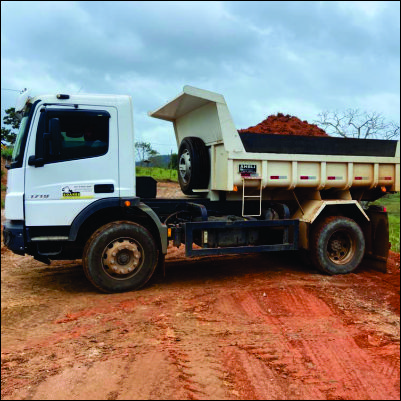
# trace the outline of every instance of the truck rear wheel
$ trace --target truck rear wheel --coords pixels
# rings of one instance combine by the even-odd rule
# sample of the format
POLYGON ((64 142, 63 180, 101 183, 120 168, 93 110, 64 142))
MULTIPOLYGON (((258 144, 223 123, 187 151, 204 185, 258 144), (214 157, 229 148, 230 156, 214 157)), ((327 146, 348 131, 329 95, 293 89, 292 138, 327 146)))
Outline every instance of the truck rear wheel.
POLYGON ((331 275, 349 273, 356 269, 362 260, 365 250, 365 241, 363 233, 360 227, 354 220, 345 217, 331 216, 320 222, 312 231, 310 247, 311 260, 315 267, 331 275))
POLYGON ((105 225, 100 228, 90 237, 85 246, 83 254, 83 266, 85 274, 95 287, 104 292, 121 292, 139 289, 148 282, 155 270, 158 260, 158 249, 152 236, 147 229, 133 222, 127 221, 117 221, 105 225))
POLYGON ((187 195, 193 194, 193 189, 205 189, 208 187, 210 175, 210 163, 209 152, 201 138, 193 137, 187 137, 182 140, 179 150, 178 157, 178 179, 182 192, 187 195))

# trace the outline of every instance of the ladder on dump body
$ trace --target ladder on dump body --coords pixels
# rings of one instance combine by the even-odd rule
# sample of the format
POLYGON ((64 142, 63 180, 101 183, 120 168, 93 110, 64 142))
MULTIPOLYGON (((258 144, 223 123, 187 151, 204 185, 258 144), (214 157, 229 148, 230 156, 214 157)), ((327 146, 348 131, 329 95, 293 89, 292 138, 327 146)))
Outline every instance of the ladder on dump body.
POLYGON ((262 198, 262 177, 242 176, 242 184, 243 189, 242 196, 242 216, 245 217, 256 217, 261 216, 262 198), (253 199, 257 200, 255 199, 259 199, 259 214, 245 215, 244 213, 245 203, 245 199, 253 199), (253 181, 255 180, 259 180, 259 195, 245 195, 246 180, 247 181, 253 181))

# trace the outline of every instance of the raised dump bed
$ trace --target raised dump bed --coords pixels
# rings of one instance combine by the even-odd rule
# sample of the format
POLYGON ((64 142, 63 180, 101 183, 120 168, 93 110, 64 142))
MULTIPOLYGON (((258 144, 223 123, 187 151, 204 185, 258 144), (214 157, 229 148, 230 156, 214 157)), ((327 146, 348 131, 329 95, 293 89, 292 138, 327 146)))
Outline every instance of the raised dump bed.
POLYGON ((234 198, 240 195, 239 187, 261 188, 263 199, 269 198, 269 190, 293 190, 297 188, 308 188, 318 192, 335 189, 344 191, 351 190, 353 198, 359 200, 377 198, 384 192, 400 191, 400 142, 395 140, 353 139, 330 137, 312 137, 246 133, 238 133, 223 96, 219 94, 185 85, 182 93, 164 106, 148 114, 153 117, 173 122, 179 153, 180 184, 184 192, 188 194, 205 193, 211 199, 218 199, 217 194, 222 191, 227 192, 226 196, 234 198), (201 157, 203 143, 209 154, 201 157), (192 186, 187 184, 192 179, 192 186))

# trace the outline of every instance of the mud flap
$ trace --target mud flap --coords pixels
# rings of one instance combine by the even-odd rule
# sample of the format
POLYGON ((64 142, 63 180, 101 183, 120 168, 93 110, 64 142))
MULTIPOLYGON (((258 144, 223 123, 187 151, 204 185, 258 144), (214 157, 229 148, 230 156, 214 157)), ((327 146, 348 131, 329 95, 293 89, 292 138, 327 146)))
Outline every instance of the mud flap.
POLYGON ((387 261, 390 247, 389 238, 389 231, 388 214, 380 207, 371 207, 366 211, 370 219, 370 226, 368 230, 365 234, 366 246, 365 261, 367 266, 386 273, 387 271, 387 261))

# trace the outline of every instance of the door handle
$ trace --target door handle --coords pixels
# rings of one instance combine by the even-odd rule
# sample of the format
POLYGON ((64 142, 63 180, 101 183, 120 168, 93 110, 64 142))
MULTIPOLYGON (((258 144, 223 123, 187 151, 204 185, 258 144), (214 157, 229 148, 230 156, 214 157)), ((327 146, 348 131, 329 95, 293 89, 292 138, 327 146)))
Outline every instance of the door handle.
POLYGON ((114 191, 114 185, 112 184, 98 184, 94 185, 94 192, 97 193, 113 193, 114 191))

